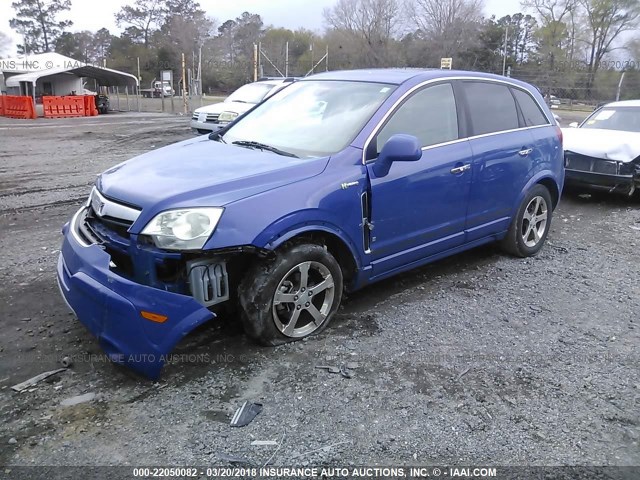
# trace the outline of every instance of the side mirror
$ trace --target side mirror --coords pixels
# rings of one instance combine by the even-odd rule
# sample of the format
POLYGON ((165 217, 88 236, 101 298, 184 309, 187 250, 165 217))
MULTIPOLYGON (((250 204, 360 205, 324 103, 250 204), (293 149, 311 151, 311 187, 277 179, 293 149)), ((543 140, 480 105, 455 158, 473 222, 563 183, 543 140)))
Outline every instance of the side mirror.
POLYGON ((577 128, 579 124, 577 123, 579 122, 571 122, 569 125, 569 127, 573 128, 577 128))
POLYGON ((383 147, 378 157, 373 166, 373 173, 378 177, 383 177, 387 175, 390 169, 392 163, 400 161, 418 161, 422 156, 422 150, 419 141, 415 136, 404 134, 395 134, 389 138, 383 147))

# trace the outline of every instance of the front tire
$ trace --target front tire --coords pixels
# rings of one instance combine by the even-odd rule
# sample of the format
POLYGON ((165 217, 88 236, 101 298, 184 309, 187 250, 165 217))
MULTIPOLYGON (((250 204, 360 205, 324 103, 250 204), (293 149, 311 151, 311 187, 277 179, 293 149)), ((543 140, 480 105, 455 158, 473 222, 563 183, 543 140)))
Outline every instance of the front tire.
POLYGON ((343 279, 341 268, 335 259, 324 246, 313 244, 299 244, 276 252, 276 258, 270 261, 261 262, 249 271, 239 286, 239 310, 245 333, 260 344, 273 346, 298 340, 319 333, 327 327, 338 308, 342 297, 343 279))
POLYGON ((528 257, 536 255, 544 245, 551 225, 552 213, 552 200, 549 191, 544 185, 536 184, 525 196, 516 215, 513 219, 506 237, 501 242, 501 246, 506 252, 519 257, 528 257))

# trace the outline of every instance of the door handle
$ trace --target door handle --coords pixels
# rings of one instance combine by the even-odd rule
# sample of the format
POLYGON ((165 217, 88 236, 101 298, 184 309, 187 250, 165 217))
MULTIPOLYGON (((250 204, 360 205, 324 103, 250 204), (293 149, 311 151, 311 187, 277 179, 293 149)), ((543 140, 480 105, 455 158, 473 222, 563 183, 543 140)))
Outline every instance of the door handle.
POLYGON ((524 157, 532 153, 533 149, 534 148, 527 148, 529 149, 525 149, 518 151, 519 155, 524 157))
POLYGON ((470 169, 471 167, 470 163, 462 166, 452 168, 450 171, 453 174, 459 174, 464 172, 470 169))

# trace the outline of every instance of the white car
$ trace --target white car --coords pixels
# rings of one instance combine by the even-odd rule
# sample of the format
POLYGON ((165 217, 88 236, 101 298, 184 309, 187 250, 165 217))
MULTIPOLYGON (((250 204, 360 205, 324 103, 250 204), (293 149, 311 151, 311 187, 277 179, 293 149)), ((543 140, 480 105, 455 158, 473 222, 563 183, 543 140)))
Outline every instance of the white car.
POLYGON ((596 110, 579 125, 575 122, 569 125, 573 128, 563 129, 565 157, 565 184, 631 195, 640 187, 640 100, 632 100, 609 103, 596 110))
POLYGON ((194 111, 190 126, 200 134, 208 134, 221 128, 262 101, 293 82, 293 78, 284 78, 282 79, 275 79, 263 80, 244 85, 234 92, 222 102, 201 107, 194 111))

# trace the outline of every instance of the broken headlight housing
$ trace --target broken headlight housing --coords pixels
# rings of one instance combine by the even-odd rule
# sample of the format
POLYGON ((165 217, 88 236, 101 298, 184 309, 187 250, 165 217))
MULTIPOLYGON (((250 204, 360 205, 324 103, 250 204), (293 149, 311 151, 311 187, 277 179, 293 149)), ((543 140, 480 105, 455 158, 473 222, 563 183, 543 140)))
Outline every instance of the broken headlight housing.
POLYGON ((147 235, 151 237, 155 245, 159 248, 170 250, 192 250, 201 249, 215 229, 220 219, 224 209, 219 207, 210 207, 206 208, 196 208, 169 210, 161 213, 154 217, 142 231, 142 235, 147 235))

